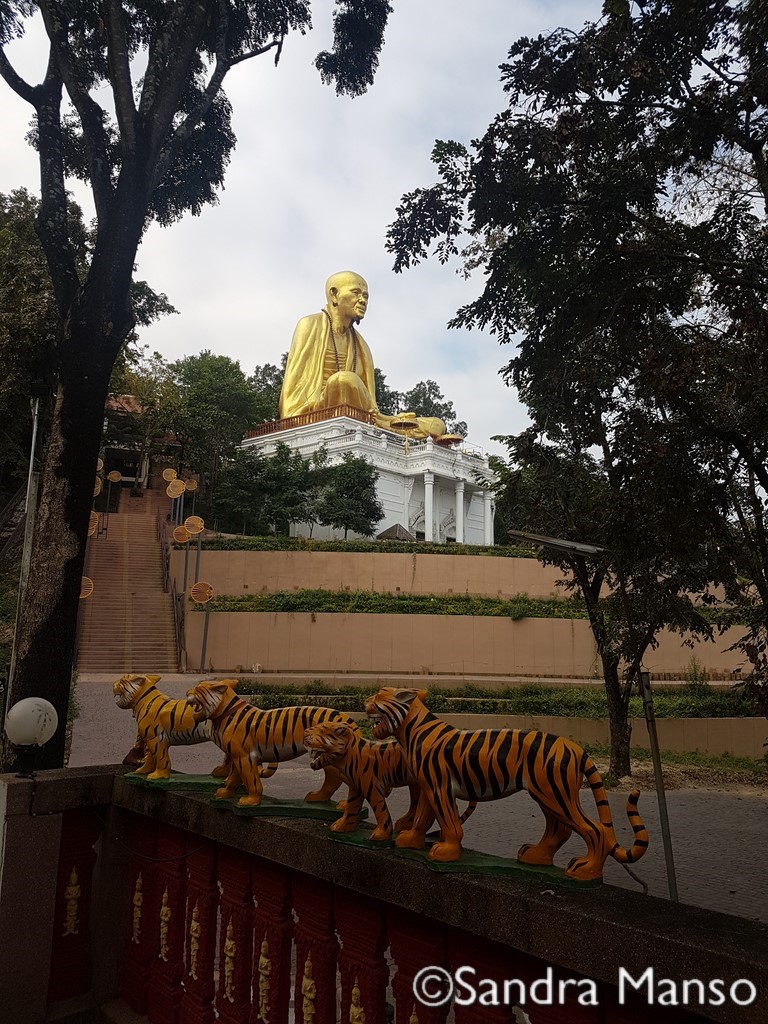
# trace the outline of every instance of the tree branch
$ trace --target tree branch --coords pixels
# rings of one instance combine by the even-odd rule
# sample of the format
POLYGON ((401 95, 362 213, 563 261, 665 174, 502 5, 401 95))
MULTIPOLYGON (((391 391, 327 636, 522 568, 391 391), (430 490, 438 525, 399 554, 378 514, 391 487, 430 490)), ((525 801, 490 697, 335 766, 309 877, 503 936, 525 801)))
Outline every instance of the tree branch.
POLYGON ((153 168, 158 161, 179 107, 180 97, 188 80, 189 70, 198 45, 201 31, 209 12, 209 3, 204 0, 194 0, 194 2, 180 5, 185 8, 186 15, 174 41, 174 54, 168 49, 169 59, 163 73, 158 76, 158 69, 152 69, 152 77, 157 80, 157 94, 155 100, 146 111, 145 120, 148 130, 148 167, 153 168))
POLYGON ((118 0, 106 0, 105 7, 109 63, 117 118, 124 152, 134 154, 136 143, 136 109, 133 97, 133 87, 130 70, 130 62, 126 39, 122 8, 118 0))
POLYGON ((69 228, 64 163, 61 142, 61 111, 62 83, 57 71, 52 47, 44 84, 36 88, 38 125, 38 147, 41 183, 41 204, 35 227, 45 253, 59 311, 64 319, 76 297, 80 284, 69 228))
POLYGON ((13 91, 17 93, 20 97, 32 105, 36 106, 35 88, 29 84, 19 76, 8 60, 4 50, 0 47, 0 74, 13 91))
POLYGON ((204 119, 220 90, 224 77, 231 68, 244 61, 263 54, 283 44, 281 39, 229 60, 223 52, 220 58, 217 52, 217 62, 213 73, 198 103, 174 132, 157 163, 152 185, 153 190, 161 181, 174 162, 177 155, 200 122, 204 119))
POLYGON ((104 219, 112 198, 111 178, 104 121, 104 112, 79 82, 71 58, 67 28, 58 11, 52 10, 48 0, 40 0, 40 8, 61 79, 79 116, 83 130, 89 174, 92 186, 97 215, 100 222, 104 219))

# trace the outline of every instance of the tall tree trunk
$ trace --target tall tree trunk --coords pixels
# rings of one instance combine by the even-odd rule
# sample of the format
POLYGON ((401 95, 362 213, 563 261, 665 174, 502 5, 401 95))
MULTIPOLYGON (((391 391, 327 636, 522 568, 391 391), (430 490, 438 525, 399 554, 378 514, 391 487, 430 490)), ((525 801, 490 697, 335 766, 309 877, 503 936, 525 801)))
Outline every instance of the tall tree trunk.
MULTIPOLYGON (((65 736, 87 534, 114 343, 113 325, 109 324, 107 337, 98 327, 89 327, 81 321, 77 326, 77 357, 73 353, 74 345, 65 344, 50 435, 44 460, 31 556, 30 572, 16 639, 16 658, 8 707, 26 697, 37 696, 50 700, 59 715, 58 731, 39 754, 37 768, 59 767, 63 764, 65 736)), ((8 745, 2 755, 3 767, 12 767, 15 760, 8 745)), ((100 600, 97 592, 89 600, 100 600)))
POLYGON ((610 759, 609 772, 615 778, 631 775, 630 749, 631 727, 628 721, 628 702, 622 690, 618 668, 618 660, 611 656, 601 655, 607 701, 610 733, 610 759))

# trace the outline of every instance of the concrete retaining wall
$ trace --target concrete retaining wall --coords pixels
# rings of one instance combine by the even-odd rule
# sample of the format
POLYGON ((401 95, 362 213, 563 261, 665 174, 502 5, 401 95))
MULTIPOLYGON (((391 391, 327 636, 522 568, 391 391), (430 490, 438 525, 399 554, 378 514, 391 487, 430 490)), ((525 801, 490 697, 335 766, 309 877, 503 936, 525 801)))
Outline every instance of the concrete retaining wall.
MULTIPOLYGON (((257 664, 269 672, 316 672, 320 676, 351 673, 418 673, 424 676, 446 674, 460 676, 601 677, 592 636, 587 620, 526 618, 515 621, 507 618, 435 615, 225 612, 212 612, 210 618, 205 668, 214 671, 252 671, 257 664)), ((698 644, 693 651, 682 644, 681 636, 662 631, 658 649, 648 652, 644 663, 657 676, 684 676, 693 654, 711 672, 728 679, 741 663, 737 653, 726 650, 744 631, 733 627, 714 642, 698 644)), ((198 668, 201 646, 204 614, 190 611, 186 618, 186 645, 189 667, 198 668)))
MULTIPOLYGON (((764 745, 768 740, 768 721, 763 718, 719 718, 715 719, 656 719, 661 750, 680 753, 699 753, 712 756, 719 756, 725 753, 739 757, 762 758, 768 749, 764 745)), ((581 744, 609 745, 609 726, 607 720, 550 716, 483 715, 451 714, 440 716, 460 729, 499 728, 538 729, 567 737, 581 744)), ((632 730, 631 747, 650 748, 647 726, 644 719, 630 719, 632 730)))
MULTIPOLYGON (((217 594, 241 594, 305 589, 352 590, 416 594, 469 594, 475 596, 508 597, 523 593, 533 597, 567 596, 556 584, 563 576, 554 566, 543 566, 535 559, 464 555, 455 555, 280 551, 202 551, 200 576, 212 584, 217 594)), ((184 573, 184 551, 173 551, 171 568, 180 586, 184 573)), ((196 552, 189 550, 189 580, 194 569, 196 552)))

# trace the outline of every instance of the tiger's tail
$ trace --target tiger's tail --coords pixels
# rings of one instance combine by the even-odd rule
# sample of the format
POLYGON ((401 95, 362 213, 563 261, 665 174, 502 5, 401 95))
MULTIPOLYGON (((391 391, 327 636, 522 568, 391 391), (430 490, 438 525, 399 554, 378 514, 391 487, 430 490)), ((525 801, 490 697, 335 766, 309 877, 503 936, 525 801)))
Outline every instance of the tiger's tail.
POLYGON ((470 801, 462 815, 460 817, 460 823, 463 825, 473 813, 477 806, 477 801, 470 801))
POLYGON ((272 762, 261 766, 259 774, 261 779, 269 778, 275 774, 278 768, 278 762, 272 762))
POLYGON ((582 771, 592 791, 597 808, 600 822, 608 831, 610 839, 614 844, 609 853, 619 864, 632 864, 641 859, 647 851, 649 841, 646 827, 637 809, 640 791, 634 788, 630 793, 626 805, 626 812, 635 836, 633 844, 629 850, 621 846, 616 838, 608 799, 602 778, 593 760, 585 754, 582 763, 582 771))

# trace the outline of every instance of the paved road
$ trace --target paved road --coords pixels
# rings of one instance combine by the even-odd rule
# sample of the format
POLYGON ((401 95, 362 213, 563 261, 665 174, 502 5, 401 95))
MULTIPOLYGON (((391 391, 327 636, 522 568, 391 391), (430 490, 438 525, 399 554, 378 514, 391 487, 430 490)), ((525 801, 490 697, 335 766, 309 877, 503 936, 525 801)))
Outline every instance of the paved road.
MULTIPOLYGON (((768 873, 764 870, 768 843, 768 796, 682 789, 670 791, 667 795, 680 901, 735 915, 768 922, 768 873)), ((77 693, 82 712, 75 725, 70 766, 119 763, 136 737, 132 715, 115 707, 111 691, 111 680, 99 680, 89 676, 80 680, 77 693)), ((524 793, 513 798, 479 806, 466 828, 465 845, 489 853, 512 856, 523 842, 538 840, 544 823, 538 809, 524 793)), ((639 806, 651 836, 651 848, 635 869, 647 882, 653 895, 665 897, 668 893, 655 793, 644 792, 639 806)), ((317 786, 317 779, 305 757, 281 766, 276 775, 264 785, 271 795, 296 797, 317 786)), ((173 768, 182 771, 206 773, 220 761, 220 753, 211 743, 189 748, 176 748, 173 752, 173 768)), ((181 696, 201 676, 165 677, 161 686, 170 696, 181 696)), ((607 883, 636 889, 636 884, 616 862, 608 860, 605 875, 607 883)), ((614 822, 619 826, 627 820, 624 812, 625 794, 611 793, 614 822)), ((559 854, 556 863, 564 864, 584 848, 577 838, 572 838, 559 854)), ((400 791, 389 799, 395 817, 407 806, 407 795, 400 791)), ((628 828, 621 828, 618 839, 628 845, 632 834, 628 828)), ((587 808, 591 798, 585 792, 583 799, 587 808)))

